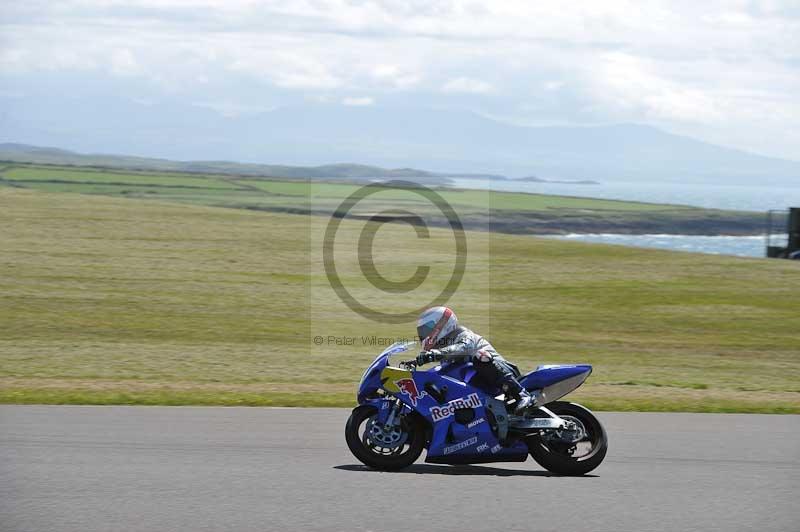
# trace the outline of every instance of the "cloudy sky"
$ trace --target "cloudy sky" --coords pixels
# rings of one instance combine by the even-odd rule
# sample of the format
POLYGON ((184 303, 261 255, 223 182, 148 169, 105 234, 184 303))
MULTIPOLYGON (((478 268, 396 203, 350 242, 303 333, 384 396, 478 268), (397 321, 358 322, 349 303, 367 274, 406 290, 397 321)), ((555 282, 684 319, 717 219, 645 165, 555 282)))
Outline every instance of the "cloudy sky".
MULTIPOLYGON (((39 99, 79 90, 96 97, 107 94, 145 104, 177 101, 232 117, 260 112, 282 106, 316 102, 345 106, 405 106, 464 109, 517 124, 602 124, 622 122, 645 123, 712 142, 768 155, 800 160, 800 3, 732 1, 599 2, 567 3, 520 1, 344 0, 268 1, 231 0, 5 1, 0 8, 0 114, 39 99)), ((13 132, 4 131, 2 140, 13 140, 13 132)))

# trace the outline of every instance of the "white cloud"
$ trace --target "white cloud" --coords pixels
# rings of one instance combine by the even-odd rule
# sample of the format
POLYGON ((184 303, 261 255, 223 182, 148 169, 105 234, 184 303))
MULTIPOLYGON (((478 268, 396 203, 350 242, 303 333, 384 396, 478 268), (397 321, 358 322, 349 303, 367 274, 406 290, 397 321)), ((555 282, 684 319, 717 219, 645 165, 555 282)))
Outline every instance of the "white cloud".
POLYGON ((550 91, 554 91, 558 90, 563 87, 565 83, 563 81, 549 80, 543 84, 545 90, 550 91))
POLYGON ((400 89, 406 89, 417 85, 421 80, 421 75, 408 71, 403 71, 403 69, 394 65, 380 64, 371 69, 371 75, 379 84, 400 89))
POLYGON ((131 51, 128 48, 115 50, 111 53, 111 70, 115 75, 122 76, 133 76, 141 73, 141 68, 131 51))
POLYGON ((222 101, 209 87, 224 93, 230 108, 262 104, 249 94, 262 90, 297 94, 299 98, 341 101, 364 91, 381 99, 408 97, 420 106, 441 104, 463 94, 476 111, 532 123, 558 120, 563 123, 643 121, 766 153, 797 157, 793 139, 800 137, 800 113, 796 95, 800 93, 800 20, 795 0, 759 3, 719 0, 696 2, 664 0, 645 4, 629 0, 566 4, 508 0, 501 2, 390 0, 355 2, 347 0, 229 0, 222 2, 211 0, 33 0, 5 5, 0 23, 0 74, 6 76, 59 72, 135 77, 165 92, 185 94, 191 101, 222 101))
POLYGON ((230 69, 272 83, 278 87, 289 89, 334 89, 343 85, 343 80, 332 72, 324 62, 309 54, 303 54, 291 49, 287 51, 270 49, 259 45, 251 45, 247 43, 238 46, 227 43, 221 47, 220 52, 227 59, 230 69))
POLYGON ((191 105, 201 108, 210 109, 225 117, 236 117, 246 115, 257 114, 274 110, 276 106, 267 106, 245 105, 230 101, 225 100, 221 101, 210 101, 196 102, 191 105))
POLYGON ((342 100, 342 104, 346 106, 370 106, 374 105, 374 99, 370 97, 347 97, 342 100))
POLYGON ((614 108, 624 113, 637 112, 649 118, 664 120, 711 122, 724 118, 719 107, 720 102, 712 97, 707 90, 700 90, 688 84, 677 83, 659 72, 653 63, 624 53, 615 52, 603 55, 589 74, 589 83, 595 99, 610 108, 614 108))
POLYGON ((490 92, 493 88, 491 84, 481 80, 464 77, 460 77, 449 80, 442 86, 441 91, 449 93, 463 93, 482 94, 490 92))

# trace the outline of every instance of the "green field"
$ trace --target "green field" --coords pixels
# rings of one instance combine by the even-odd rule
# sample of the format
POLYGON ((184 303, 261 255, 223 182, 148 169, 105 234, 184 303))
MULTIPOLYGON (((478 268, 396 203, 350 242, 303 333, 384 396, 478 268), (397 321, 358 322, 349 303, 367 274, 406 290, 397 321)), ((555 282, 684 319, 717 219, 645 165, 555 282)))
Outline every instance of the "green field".
MULTIPOLYGON (((196 195, 198 203, 211 202, 215 199, 220 202, 241 202, 244 197, 251 196, 252 205, 276 203, 287 206, 306 206, 312 198, 314 202, 337 205, 361 185, 346 183, 312 182, 303 180, 259 179, 240 179, 230 176, 202 176, 194 174, 165 174, 103 170, 42 167, 29 165, 11 167, 2 172, 2 178, 10 183, 28 188, 84 193, 117 194, 126 191, 137 193, 153 192, 171 199, 176 192, 188 196, 196 195), (196 190, 181 190, 187 188, 196 190)), ((489 205, 497 209, 520 211, 538 211, 550 209, 582 209, 596 211, 619 212, 694 210, 690 208, 665 205, 584 198, 502 192, 492 191, 488 197, 485 192, 474 190, 448 190, 440 192, 445 200, 454 206, 467 207, 489 205)), ((397 190, 384 197, 386 201, 410 201, 416 204, 423 204, 415 194, 397 190)))
MULTIPOLYGON (((50 178, 47 191, 0 187, 0 401, 14 403, 352 405, 358 377, 381 347, 365 345, 360 336, 408 337, 414 324, 377 324, 350 311, 332 292, 320 262, 321 236, 328 218, 178 203, 171 200, 191 201, 176 188, 159 187, 153 202, 65 192, 50 178), (327 344, 327 337, 357 339, 351 346, 327 344), (323 345, 313 343, 316 335, 326 339, 323 345)), ((538 363, 587 362, 595 365, 594 375, 573 397, 597 409, 780 412, 800 413, 800 301, 796 296, 800 270, 795 262, 713 256, 576 243, 478 231, 468 232, 469 258, 465 279, 449 302, 463 320, 490 338, 502 353, 528 371, 538 363)), ((387 224, 378 229, 375 261, 379 271, 395 280, 407 278, 418 263, 432 264, 431 277, 420 288, 422 302, 450 275, 451 233, 431 228, 430 239, 421 241, 406 224, 387 224)), ((356 263, 344 253, 336 259, 339 273, 355 297, 385 310, 407 306, 409 297, 392 299, 374 292, 356 263)), ((337 242, 353 250, 364 222, 344 219, 337 242)), ((240 192, 223 188, 229 178, 219 178, 221 185, 206 186, 205 200, 240 192)), ((4 176, 27 187, 37 179, 7 169, 4 176)), ((100 176, 94 184, 68 187, 107 187, 114 179, 100 176)), ((345 189, 321 189, 319 195, 346 194, 345 189)), ((290 183, 281 193, 310 185, 290 183)))
POLYGON ((49 182, 68 184, 78 187, 85 185, 143 185, 167 187, 184 187, 228 190, 238 188, 226 180, 190 175, 165 174, 103 170, 52 168, 30 167, 17 167, 6 170, 3 174, 4 178, 19 184, 30 183, 35 186, 49 182))
MULTIPOLYGON (((436 190, 446 202, 454 207, 466 228, 528 234, 583 232, 610 232, 704 234, 755 234, 763 231, 763 214, 705 209, 683 206, 534 194, 440 188, 436 190)), ((0 170, 0 185, 56 192, 72 192, 144 199, 153 199, 221 207, 255 209, 273 212, 311 213, 329 216, 344 199, 361 187, 364 183, 329 182, 195 174, 139 172, 119 170, 13 164, 0 170)), ((406 208, 421 216, 431 225, 447 226, 447 219, 436 207, 412 191, 396 190, 372 198, 367 205, 370 212, 399 207, 406 208)))

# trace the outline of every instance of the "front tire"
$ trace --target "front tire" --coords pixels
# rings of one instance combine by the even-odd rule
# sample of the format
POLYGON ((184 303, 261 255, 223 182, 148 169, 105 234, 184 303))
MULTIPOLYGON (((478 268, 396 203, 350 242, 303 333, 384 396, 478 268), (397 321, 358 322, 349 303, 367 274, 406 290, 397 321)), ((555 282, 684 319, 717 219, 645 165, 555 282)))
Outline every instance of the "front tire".
POLYGON ((426 440, 424 428, 413 417, 405 416, 400 425, 405 435, 404 442, 396 448, 388 449, 373 442, 365 432, 370 420, 377 416, 377 410, 371 406, 360 406, 353 410, 346 424, 345 431, 345 438, 349 449, 356 458, 370 468, 387 471, 399 470, 409 466, 415 462, 424 448, 426 440))
POLYGON ((583 438, 578 442, 565 442, 556 438, 539 436, 528 438, 529 451, 533 459, 548 471, 561 475, 570 476, 579 476, 584 475, 598 467, 606 455, 608 444, 607 435, 604 428, 591 411, 580 405, 573 403, 557 401, 544 406, 560 417, 579 421, 584 431, 583 438), (581 452, 577 452, 580 444, 581 452), (584 452, 583 447, 589 447, 584 452))

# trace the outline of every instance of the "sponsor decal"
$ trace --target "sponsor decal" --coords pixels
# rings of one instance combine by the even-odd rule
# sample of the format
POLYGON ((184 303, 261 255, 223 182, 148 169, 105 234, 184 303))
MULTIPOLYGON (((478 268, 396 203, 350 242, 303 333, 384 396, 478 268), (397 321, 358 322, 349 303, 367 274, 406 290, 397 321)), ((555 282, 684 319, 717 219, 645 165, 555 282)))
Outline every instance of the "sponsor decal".
POLYGON ((489 445, 486 443, 482 444, 475 448, 477 452, 482 452, 489 449, 489 445))
POLYGON ((416 407, 419 399, 428 395, 426 391, 419 392, 415 382, 412 378, 404 378, 394 382, 401 394, 406 395, 414 406, 416 407))
POLYGON ((389 408, 390 405, 388 401, 384 401, 382 404, 381 408, 382 410, 385 409, 389 408))
POLYGON ((502 447, 500 444, 497 444, 491 448, 491 453, 494 454, 495 454, 500 451, 502 447))
POLYGON ((459 398, 449 402, 445 405, 441 406, 435 406, 430 408, 430 412, 434 423, 453 415, 455 410, 459 409, 476 408, 482 405, 481 399, 476 392, 464 398, 459 398))
POLYGON ((443 454, 450 454, 468 447, 475 444, 478 440, 477 435, 468 439, 450 446, 444 447, 443 454))
POLYGON ((467 424, 467 428, 472 428, 476 426, 485 422, 485 419, 483 418, 479 418, 467 424))

